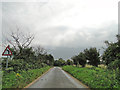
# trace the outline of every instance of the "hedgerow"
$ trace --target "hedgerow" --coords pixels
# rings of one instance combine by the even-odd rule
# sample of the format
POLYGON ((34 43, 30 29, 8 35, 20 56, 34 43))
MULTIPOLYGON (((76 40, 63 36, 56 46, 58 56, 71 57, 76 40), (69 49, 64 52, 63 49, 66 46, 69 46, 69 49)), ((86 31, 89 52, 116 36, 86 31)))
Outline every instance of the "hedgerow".
POLYGON ((81 66, 81 68, 72 66, 65 66, 61 68, 64 68, 62 69, 66 71, 79 80, 91 88, 120 88, 120 86, 118 80, 116 78, 116 71, 109 70, 96 67, 87 68, 87 67, 82 68, 81 66))
POLYGON ((24 70, 20 72, 16 72, 12 71, 9 73, 5 71, 3 73, 2 84, 2 88, 22 88, 29 84, 30 83, 41 75, 50 68, 50 66, 46 66, 48 67, 44 67, 39 69, 34 69, 26 71, 24 71, 24 70))

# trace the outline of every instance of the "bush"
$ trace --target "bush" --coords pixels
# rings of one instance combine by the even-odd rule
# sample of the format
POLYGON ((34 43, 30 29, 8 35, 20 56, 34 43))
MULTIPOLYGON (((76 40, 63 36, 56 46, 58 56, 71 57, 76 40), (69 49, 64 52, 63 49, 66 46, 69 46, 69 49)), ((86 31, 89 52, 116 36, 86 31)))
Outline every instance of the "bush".
POLYGON ((118 80, 120 86, 120 69, 118 68, 117 67, 116 76, 117 81, 118 80))
POLYGON ((114 70, 112 69, 116 70, 118 67, 119 69, 120 61, 120 60, 116 59, 118 60, 112 61, 110 64, 109 63, 107 68, 110 69, 114 70))
POLYGON ((7 70, 9 73, 10 71, 14 71, 15 72, 19 71, 19 70, 26 70, 26 71, 30 69, 38 69, 42 67, 44 67, 48 65, 44 63, 37 63, 38 62, 33 60, 33 61, 30 59, 28 63, 26 60, 23 60, 23 59, 13 59, 13 60, 8 60, 8 69, 6 69, 6 59, 2 61, 2 68, 3 70, 7 70), (31 62, 32 61, 32 62, 31 62))
POLYGON ((30 83, 41 75, 51 67, 48 66, 43 68, 37 69, 35 69, 26 71, 22 71, 16 72, 12 71, 9 73, 5 71, 3 73, 2 84, 2 88, 22 88, 29 84, 30 83))
POLYGON ((73 61, 72 61, 68 59, 66 62, 67 65, 73 65, 73 61))
MULTIPOLYGON (((22 70, 22 69, 25 70, 26 66, 25 68, 26 64, 25 61, 23 59, 19 59, 17 60, 8 60, 8 68, 12 68, 13 71, 22 70)), ((6 70, 6 59, 2 61, 2 66, 3 70, 6 70)))
POLYGON ((61 58, 60 57, 58 61, 57 59, 54 63, 54 66, 64 66, 66 64, 65 60, 64 60, 61 58))

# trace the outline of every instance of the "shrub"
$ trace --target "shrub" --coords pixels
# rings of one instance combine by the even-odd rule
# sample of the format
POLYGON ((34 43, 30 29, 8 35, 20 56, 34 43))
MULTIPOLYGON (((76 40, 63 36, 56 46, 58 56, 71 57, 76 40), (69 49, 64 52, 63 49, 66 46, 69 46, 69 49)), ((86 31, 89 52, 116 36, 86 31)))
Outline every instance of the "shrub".
POLYGON ((23 71, 18 71, 16 72, 12 71, 9 73, 5 71, 3 73, 2 83, 2 87, 3 89, 6 88, 22 88, 26 86, 26 85, 30 83, 41 75, 51 67, 48 66, 43 68, 38 69, 34 69, 26 71, 22 70, 23 71))
POLYGON ((118 68, 117 67, 116 76, 117 81, 118 80, 120 86, 120 69, 118 68))
POLYGON ((30 69, 39 69, 39 68, 47 66, 47 64, 43 63, 37 63, 37 61, 33 61, 30 59, 28 63, 27 61, 22 59, 18 59, 8 60, 8 69, 6 69, 6 59, 2 61, 2 68, 3 70, 7 70, 8 72, 12 71, 16 72, 20 70, 26 70, 26 71, 30 69), (31 63, 31 61, 32 61, 32 62, 31 63))
POLYGON ((107 68, 110 69, 114 70, 112 69, 116 70, 118 67, 119 69, 120 61, 120 60, 116 59, 118 60, 112 61, 110 64, 109 63, 107 68))

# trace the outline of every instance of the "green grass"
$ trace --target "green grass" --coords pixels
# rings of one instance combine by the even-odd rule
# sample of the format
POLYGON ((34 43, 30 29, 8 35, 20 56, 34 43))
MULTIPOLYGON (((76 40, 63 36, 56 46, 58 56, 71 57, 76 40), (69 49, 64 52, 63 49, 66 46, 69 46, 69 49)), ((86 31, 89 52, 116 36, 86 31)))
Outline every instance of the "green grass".
POLYGON ((65 66, 61 68, 66 71, 79 80, 91 88, 120 88, 120 86, 118 82, 118 80, 116 80, 116 75, 115 71, 113 71, 101 68, 96 67, 92 67, 90 68, 86 67, 82 68, 82 67, 69 66, 65 66))
POLYGON ((2 88, 22 88, 29 84, 30 83, 34 80, 36 79, 50 68, 49 66, 46 67, 38 69, 35 69, 26 71, 22 71, 19 73, 17 74, 21 76, 17 76, 16 77, 17 73, 12 71, 13 72, 7 73, 8 72, 3 72, 2 84, 2 88))

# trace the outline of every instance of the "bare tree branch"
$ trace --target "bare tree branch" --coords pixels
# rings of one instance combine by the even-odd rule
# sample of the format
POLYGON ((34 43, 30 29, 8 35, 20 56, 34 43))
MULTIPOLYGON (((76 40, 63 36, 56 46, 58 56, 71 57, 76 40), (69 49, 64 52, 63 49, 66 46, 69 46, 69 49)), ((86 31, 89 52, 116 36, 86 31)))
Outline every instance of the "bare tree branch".
POLYGON ((11 39, 7 38, 7 41, 14 47, 15 51, 16 49, 25 48, 29 47, 29 46, 33 40, 34 38, 34 36, 30 34, 29 35, 25 35, 22 31, 21 33, 20 30, 17 26, 17 32, 11 32, 10 37, 11 35, 11 39))
POLYGON ((16 48, 14 44, 8 39, 7 40, 14 48, 16 51, 16 48))
POLYGON ((33 48, 35 51, 37 55, 43 54, 47 54, 46 50, 42 47, 39 45, 38 45, 33 48))

